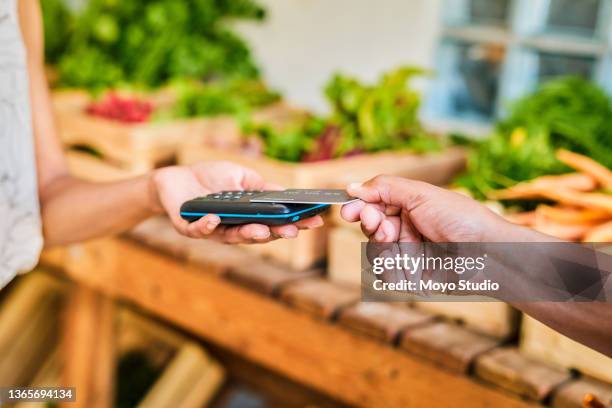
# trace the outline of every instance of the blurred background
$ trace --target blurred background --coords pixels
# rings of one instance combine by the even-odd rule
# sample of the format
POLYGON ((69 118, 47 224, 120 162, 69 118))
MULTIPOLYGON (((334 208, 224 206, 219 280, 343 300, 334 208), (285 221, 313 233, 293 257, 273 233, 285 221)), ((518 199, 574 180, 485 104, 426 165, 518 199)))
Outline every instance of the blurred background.
MULTIPOLYGON (((336 188, 383 173, 429 181, 476 198, 510 220, 559 238, 579 242, 612 242, 612 51, 612 1, 602 0, 221 0, 42 0, 47 70, 59 134, 74 174, 93 181, 119 180, 174 163, 187 164, 203 160, 230 160, 258 170, 270 182, 294 188, 336 188)), ((298 239, 246 247, 232 247, 178 237, 164 218, 150 220, 122 236, 46 251, 37 270, 17 279, 0 293, 0 385, 75 386, 78 406, 159 407, 508 406, 602 407, 612 403, 612 360, 569 339, 500 302, 416 302, 384 304, 360 302, 362 236, 359 228, 342 222, 337 211, 329 213, 323 229, 302 233, 298 239)))

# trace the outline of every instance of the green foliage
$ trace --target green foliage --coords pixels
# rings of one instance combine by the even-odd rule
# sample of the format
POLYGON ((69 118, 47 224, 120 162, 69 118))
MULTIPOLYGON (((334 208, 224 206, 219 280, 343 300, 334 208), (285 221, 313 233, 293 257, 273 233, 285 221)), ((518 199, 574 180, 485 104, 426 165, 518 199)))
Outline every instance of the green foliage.
MULTIPOLYGON (((257 78, 258 71, 252 60, 250 52, 243 40, 228 29, 225 23, 227 19, 263 19, 266 12, 253 0, 89 0, 83 9, 74 15, 62 19, 70 22, 69 41, 62 25, 57 21, 58 7, 48 7, 45 17, 48 61, 57 62, 61 85, 96 89, 128 83, 148 87, 156 87, 176 78, 191 78, 205 80, 220 78, 257 78), (63 38, 64 48, 54 45, 55 38, 63 38)), ((43 4, 59 4, 60 0, 43 0, 43 4)))
POLYGON ((488 139, 477 145, 469 160, 467 173, 458 179, 457 184, 467 188, 479 198, 483 198, 489 190, 507 187, 542 175, 563 173, 569 170, 555 158, 556 149, 565 148, 589 156, 608 167, 612 167, 612 104, 610 98, 594 84, 579 78, 567 77, 554 80, 544 84, 533 93, 515 102, 511 107, 509 117, 497 123, 496 130, 488 139))
POLYGON ((280 95, 268 89, 263 82, 255 80, 244 80, 219 81, 205 84, 185 84, 179 86, 179 98, 174 108, 174 115, 180 117, 211 116, 222 114, 230 114, 243 115, 255 107, 265 106, 280 100, 280 95))
POLYGON ((340 75, 335 75, 326 87, 325 92, 332 107, 331 122, 341 128, 342 140, 337 152, 338 156, 354 150, 361 150, 369 152, 384 150, 409 149, 420 152, 438 149, 438 142, 424 131, 418 117, 421 98, 419 93, 409 86, 409 81, 415 77, 424 74, 423 70, 413 67, 402 67, 384 74, 376 85, 366 85, 352 78, 340 75))
POLYGON ((73 19, 70 11, 66 6, 63 0, 42 0, 41 5, 44 22, 45 52, 45 58, 48 63, 56 63, 60 55, 64 53, 73 28, 73 19))
POLYGON ((314 148, 316 139, 322 134, 326 127, 326 123, 323 119, 316 117, 311 117, 304 121, 280 130, 267 125, 255 125, 249 122, 242 127, 245 134, 256 134, 262 139, 264 146, 264 154, 269 157, 291 162, 301 162, 304 156, 314 148))
POLYGON ((385 73, 375 85, 364 84, 353 78, 338 74, 333 77, 325 87, 325 93, 332 109, 330 116, 326 118, 313 118, 281 130, 265 127, 250 126, 264 140, 266 147, 266 155, 280 160, 291 161, 308 161, 325 160, 360 153, 387 150, 409 149, 418 152, 423 152, 439 149, 441 143, 423 130, 418 117, 420 94, 409 86, 409 82, 413 77, 424 74, 421 69, 410 67, 402 67, 395 70, 385 73))

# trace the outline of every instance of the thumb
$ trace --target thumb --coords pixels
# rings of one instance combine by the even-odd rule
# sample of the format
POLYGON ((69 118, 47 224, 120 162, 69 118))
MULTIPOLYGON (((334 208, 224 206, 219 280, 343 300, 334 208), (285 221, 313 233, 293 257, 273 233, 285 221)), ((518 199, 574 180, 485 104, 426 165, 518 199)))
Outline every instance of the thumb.
POLYGON ((352 196, 369 203, 378 203, 407 209, 411 209, 430 197, 439 189, 431 184, 393 176, 378 176, 363 183, 352 183, 347 188, 347 192, 352 196))
POLYGON ((247 168, 243 168, 243 172, 242 177, 240 184, 240 188, 247 190, 257 190, 264 189, 265 185, 264 179, 256 172, 254 170, 247 168))

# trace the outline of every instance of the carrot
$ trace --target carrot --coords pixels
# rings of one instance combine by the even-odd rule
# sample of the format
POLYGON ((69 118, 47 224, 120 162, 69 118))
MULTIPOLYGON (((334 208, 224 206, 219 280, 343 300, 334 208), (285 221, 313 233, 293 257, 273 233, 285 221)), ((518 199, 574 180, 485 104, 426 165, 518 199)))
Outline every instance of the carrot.
POLYGON ((545 190, 563 188, 580 191, 593 191, 597 187, 597 183, 591 176, 580 173, 572 173, 555 176, 542 176, 527 182, 520 183, 507 189, 493 191, 488 194, 488 198, 501 200, 518 199, 530 199, 540 197, 540 191, 545 190))
POLYGON ((596 161, 586 156, 563 149, 558 150, 556 155, 558 160, 570 167, 589 175, 595 179, 600 185, 606 189, 612 189, 612 172, 607 168, 596 161))
POLYGON ((612 195, 601 193, 591 193, 579 192, 567 189, 563 189, 549 190, 543 189, 538 192, 540 197, 552 200, 566 205, 582 207, 589 209, 597 209, 612 213, 612 195))
POLYGON ((612 213, 604 210, 598 209, 579 208, 559 206, 539 205, 536 210, 536 212, 554 221, 567 224, 588 223, 598 223, 612 219, 612 213))
POLYGON ((536 219, 536 215, 535 211, 531 211, 527 212, 518 213, 510 214, 505 214, 505 218, 512 223, 524 226, 531 226, 535 224, 536 219))
POLYGON ((612 220, 595 228, 590 231, 583 239, 584 242, 612 242, 612 220))
POLYGON ((574 241, 580 240, 593 229, 593 225, 587 224, 566 224, 557 222, 536 214, 536 220, 533 226, 534 229, 545 234, 553 236, 563 240, 574 241))

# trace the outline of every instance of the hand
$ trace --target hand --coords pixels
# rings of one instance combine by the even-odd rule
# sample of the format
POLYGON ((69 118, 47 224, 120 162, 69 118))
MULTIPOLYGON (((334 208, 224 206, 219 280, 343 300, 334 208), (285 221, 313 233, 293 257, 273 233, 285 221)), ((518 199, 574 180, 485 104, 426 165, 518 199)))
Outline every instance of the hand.
POLYGON ((225 190, 250 190, 277 189, 277 187, 264 183, 263 179, 254 171, 229 162, 209 162, 196 164, 189 166, 175 166, 163 168, 155 171, 151 177, 151 194, 153 206, 158 212, 165 211, 176 229, 182 234, 192 238, 214 238, 227 243, 262 243, 278 238, 296 238, 299 229, 309 229, 318 227, 323 224, 321 217, 317 216, 300 221, 294 224, 271 227, 259 224, 249 224, 238 226, 220 226, 221 219, 217 216, 210 214, 192 223, 188 222, 180 217, 180 208, 183 203, 194 198, 225 190))
POLYGON ((342 217, 349 222, 361 221, 362 230, 371 242, 420 242, 424 241, 445 242, 524 241, 531 232, 521 227, 514 226, 473 199, 426 183, 397 177, 385 176, 378 176, 363 184, 351 184, 347 189, 349 194, 362 200, 345 205, 342 209, 342 217))

